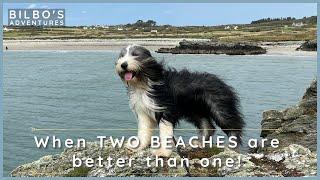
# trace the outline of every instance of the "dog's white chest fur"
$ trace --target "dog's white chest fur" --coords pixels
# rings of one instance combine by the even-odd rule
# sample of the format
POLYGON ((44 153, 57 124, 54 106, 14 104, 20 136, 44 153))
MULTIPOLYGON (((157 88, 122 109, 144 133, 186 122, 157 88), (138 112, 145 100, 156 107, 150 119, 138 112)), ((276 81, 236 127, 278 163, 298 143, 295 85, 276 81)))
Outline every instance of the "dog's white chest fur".
POLYGON ((135 111, 135 113, 140 114, 142 113, 147 115, 152 118, 155 119, 155 112, 158 111, 159 111, 159 107, 155 104, 154 100, 148 96, 147 91, 138 89, 134 89, 136 90, 132 90, 129 92, 130 106, 133 111, 135 111))

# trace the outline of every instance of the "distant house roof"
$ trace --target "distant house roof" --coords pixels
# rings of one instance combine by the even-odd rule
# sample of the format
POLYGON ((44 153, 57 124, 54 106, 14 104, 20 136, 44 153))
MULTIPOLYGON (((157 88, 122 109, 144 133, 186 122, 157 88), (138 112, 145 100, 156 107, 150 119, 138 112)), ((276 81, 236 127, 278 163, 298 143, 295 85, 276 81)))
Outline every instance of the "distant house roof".
POLYGON ((6 27, 4 27, 3 30, 6 31, 12 31, 13 29, 6 27))
POLYGON ((294 22, 293 21, 292 26, 301 27, 299 26, 303 26, 306 25, 302 22, 296 22, 298 23, 294 22))

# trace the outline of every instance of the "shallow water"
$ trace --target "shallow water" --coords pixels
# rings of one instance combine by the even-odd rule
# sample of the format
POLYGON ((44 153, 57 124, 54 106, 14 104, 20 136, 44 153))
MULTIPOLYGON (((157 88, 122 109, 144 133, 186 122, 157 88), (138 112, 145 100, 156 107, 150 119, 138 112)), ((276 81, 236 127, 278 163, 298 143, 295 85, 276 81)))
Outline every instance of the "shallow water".
MULTIPOLYGON (((35 135, 43 137, 49 135, 55 135, 61 138, 84 138, 93 140, 98 135, 128 136, 135 135, 135 131, 122 130, 112 131, 54 131, 32 132, 30 127, 57 129, 65 128, 76 129, 86 128, 91 129, 100 128, 117 129, 136 128, 136 121, 128 105, 128 101, 125 89, 114 71, 114 62, 119 52, 101 51, 9 51, 4 53, 4 174, 7 175, 12 169, 21 164, 33 161, 46 154, 60 153, 61 149, 36 149, 33 137, 35 135)), ((217 74, 237 90, 240 97, 242 110, 247 124, 246 129, 259 128, 262 117, 262 111, 270 109, 279 109, 296 104, 304 93, 305 89, 316 76, 316 56, 302 56, 298 57, 288 56, 235 56, 213 55, 181 55, 155 54, 159 60, 164 59, 169 65, 180 69, 185 67, 194 71, 205 71, 217 74)), ((244 138, 245 140, 251 137, 259 137, 260 130, 246 130, 244 138)), ((178 131, 178 135, 190 136, 197 133, 194 131, 178 131)), ((182 124, 180 128, 194 128, 189 125, 182 124)))

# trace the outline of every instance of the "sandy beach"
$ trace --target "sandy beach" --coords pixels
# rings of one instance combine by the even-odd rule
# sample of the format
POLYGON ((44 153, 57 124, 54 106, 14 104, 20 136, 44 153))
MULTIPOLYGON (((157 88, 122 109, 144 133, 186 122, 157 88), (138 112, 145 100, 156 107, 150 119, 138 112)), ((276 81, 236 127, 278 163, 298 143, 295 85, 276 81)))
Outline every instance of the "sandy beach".
MULTIPOLYGON (((6 45, 10 50, 118 50, 130 44, 138 44, 146 47, 152 50, 156 50, 161 47, 173 47, 175 46, 184 39, 174 39, 168 38, 164 39, 160 38, 152 38, 148 39, 88 39, 72 40, 74 39, 66 40, 3 40, 4 49, 6 45)), ((207 40, 205 39, 191 39, 194 40, 207 40)))
MULTIPOLYGON (((130 44, 138 44, 144 46, 153 51, 154 51, 162 47, 175 47, 178 43, 184 39, 172 38, 146 38, 142 39, 88 39, 66 40, 3 40, 3 50, 8 46, 8 51, 15 50, 119 50, 124 47, 130 44)), ((304 42, 300 41, 287 41, 285 42, 268 42, 260 43, 260 46, 267 49, 267 55, 281 55, 304 56, 316 56, 317 52, 298 51, 294 50, 304 42)), ((185 40, 202 41, 209 39, 187 39, 185 40)))

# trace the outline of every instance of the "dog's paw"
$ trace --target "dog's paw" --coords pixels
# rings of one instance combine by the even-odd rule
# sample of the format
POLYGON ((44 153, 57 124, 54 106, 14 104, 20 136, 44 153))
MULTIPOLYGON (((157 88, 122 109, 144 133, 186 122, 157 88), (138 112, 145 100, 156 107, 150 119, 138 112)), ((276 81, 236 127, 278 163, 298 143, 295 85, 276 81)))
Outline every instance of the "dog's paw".
POLYGON ((169 149, 161 148, 159 149, 154 150, 153 149, 152 154, 159 157, 170 157, 172 153, 172 149, 169 149))

